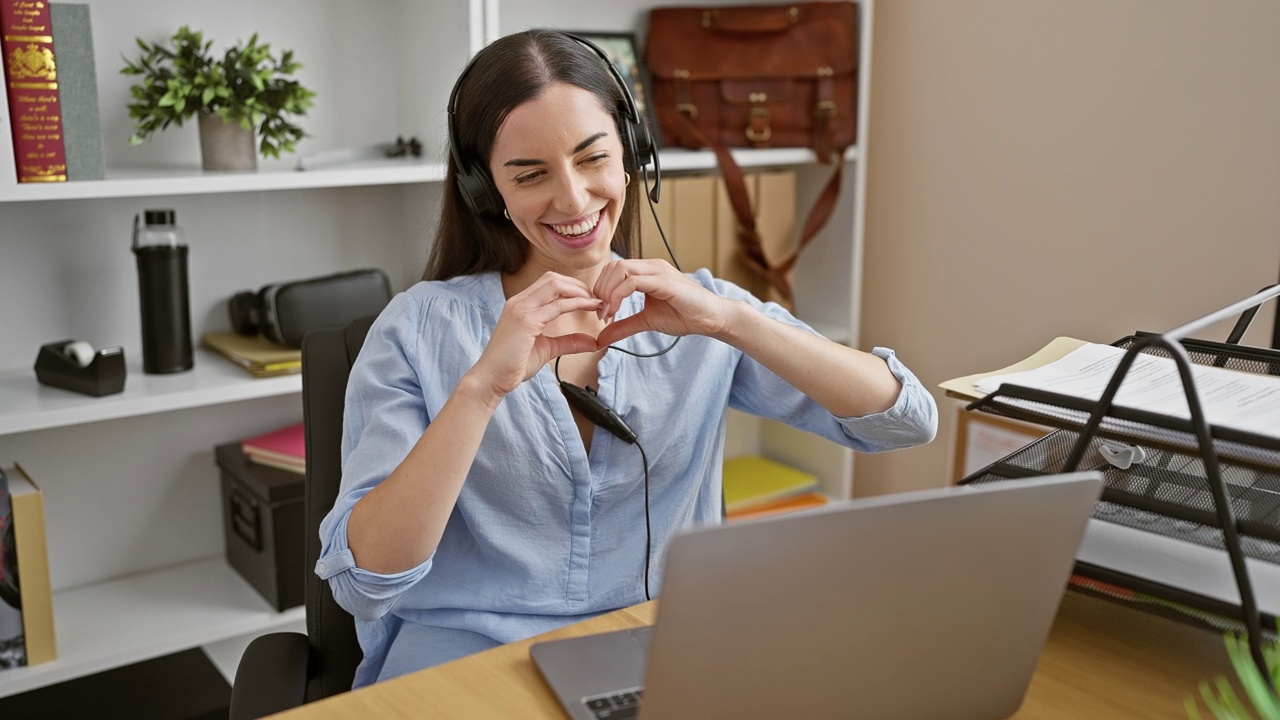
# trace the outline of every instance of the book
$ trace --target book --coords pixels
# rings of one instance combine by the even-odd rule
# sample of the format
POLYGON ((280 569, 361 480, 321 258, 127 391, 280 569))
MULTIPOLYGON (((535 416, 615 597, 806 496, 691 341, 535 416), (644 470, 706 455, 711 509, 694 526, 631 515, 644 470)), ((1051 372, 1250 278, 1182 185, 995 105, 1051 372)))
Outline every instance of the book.
POLYGON ((714 241, 716 230, 716 218, 714 212, 716 201, 716 188, 720 178, 713 175, 694 175, 673 178, 664 182, 664 191, 669 193, 662 204, 670 203, 673 227, 667 231, 674 234, 675 242, 673 246, 683 270, 689 273, 701 268, 712 269, 714 275, 716 262, 714 241))
POLYGON ((42 494, 21 466, 15 466, 0 470, 0 502, 0 518, 4 518, 7 504, 7 520, 3 520, 3 579, 0 583, 0 646, 3 650, 0 667, 13 667, 5 663, 16 659, 12 623, 15 612, 20 619, 22 646, 17 665, 34 665, 53 660, 57 657, 42 494), (5 619, 7 607, 9 626, 6 633, 5 619))
POLYGON ((17 576, 16 546, 12 518, 12 507, 9 494, 7 475, 0 469, 0 670, 26 665, 25 642, 23 631, 20 594, 17 576))
POLYGON ((0 50, 3 54, 7 98, 18 182, 60 182, 68 179, 62 128, 58 75, 54 54, 50 10, 46 2, 23 0, 0 0, 0 50))
MULTIPOLYGON (((17 181, 16 166, 12 140, 13 134, 9 114, 9 108, 7 102, 0 102, 0 185, 14 185, 17 181)), ((0 66, 0 78, 3 78, 3 70, 0 66)))
POLYGON ((57 64, 59 94, 67 179, 72 181, 105 179, 103 139, 99 108, 93 41, 89 5, 80 3, 49 3, 54 53, 57 64))
POLYGON ((745 456, 728 460, 724 463, 723 480, 724 498, 726 515, 818 489, 818 481, 815 476, 805 472, 759 456, 745 456))
POLYGON ((766 517, 825 505, 829 502, 826 496, 818 492, 811 491, 790 496, 777 500, 736 510, 732 512, 726 512, 726 520, 729 522, 766 517))
POLYGON ((255 377, 261 378, 301 373, 301 350, 285 347, 272 342, 261 336, 246 336, 233 332, 212 332, 201 336, 203 344, 244 369, 255 377))
POLYGON ((289 426, 242 441, 241 448, 247 459, 252 462, 301 474, 305 473, 305 435, 303 422, 289 426))

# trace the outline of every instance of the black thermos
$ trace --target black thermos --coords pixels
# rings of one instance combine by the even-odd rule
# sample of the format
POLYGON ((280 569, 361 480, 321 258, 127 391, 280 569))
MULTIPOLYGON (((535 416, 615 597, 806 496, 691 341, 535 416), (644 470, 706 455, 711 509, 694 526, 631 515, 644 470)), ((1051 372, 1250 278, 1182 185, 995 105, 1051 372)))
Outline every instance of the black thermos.
POLYGON ((193 368, 193 354, 190 319, 187 263, 188 249, 180 229, 176 224, 176 213, 173 209, 145 210, 141 216, 135 216, 132 248, 137 261, 141 319, 143 371, 150 374, 165 374, 185 371, 193 368))

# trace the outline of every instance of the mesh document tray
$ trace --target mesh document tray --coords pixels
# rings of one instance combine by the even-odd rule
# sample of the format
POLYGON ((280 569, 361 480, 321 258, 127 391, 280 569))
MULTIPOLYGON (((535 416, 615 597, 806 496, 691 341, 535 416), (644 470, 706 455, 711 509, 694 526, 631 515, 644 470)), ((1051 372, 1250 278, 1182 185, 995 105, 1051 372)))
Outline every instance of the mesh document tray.
MULTIPOLYGON (((1077 470, 1099 470, 1104 476, 1104 491, 1092 515, 1096 519, 1217 549, 1225 549, 1223 534, 1219 528, 1200 455, 1156 450, 1145 461, 1122 471, 1110 465, 1099 452, 1102 439, 1093 438, 1077 470)), ((1070 586, 1073 590, 1215 631, 1244 632, 1238 607, 1171 587, 1078 562, 1070 586)), ((1236 514, 1243 553, 1250 558, 1280 565, 1280 475, 1223 463, 1220 468, 1236 514)), ((1038 476, 1059 472, 1081 433, 1062 428, 961 480, 960 484, 981 483, 1038 476)), ((1264 637, 1275 640, 1276 618, 1264 614, 1264 637)))
MULTIPOLYGON (((1217 549, 1226 549, 1199 444, 1187 420, 1115 407, 1090 440, 1075 471, 1102 471, 1105 486, 1093 518, 1217 549), (1110 464, 1099 449, 1109 439, 1142 446, 1146 452, 1146 458, 1123 470, 1110 464)), ((1280 439, 1210 426, 1222 476, 1235 516, 1245 556, 1280 566, 1280 439)), ((1083 432, 1094 402, 1008 385, 969 406, 976 410, 1061 428, 959 481, 963 484, 1008 480, 1061 472, 1083 432)), ((1135 578, 1112 574, 1104 569, 1078 564, 1072 589, 1130 605, 1141 604, 1150 612, 1221 630, 1241 629, 1237 608, 1135 578)), ((1253 373, 1280 375, 1280 352, 1206 341, 1183 340, 1191 362, 1253 373)), ((1125 349, 1144 334, 1123 338, 1112 345, 1125 349)), ((1148 347, 1143 351, 1166 357, 1170 354, 1161 347, 1148 347)), ((1275 619, 1267 615, 1267 635, 1274 638, 1275 619)))

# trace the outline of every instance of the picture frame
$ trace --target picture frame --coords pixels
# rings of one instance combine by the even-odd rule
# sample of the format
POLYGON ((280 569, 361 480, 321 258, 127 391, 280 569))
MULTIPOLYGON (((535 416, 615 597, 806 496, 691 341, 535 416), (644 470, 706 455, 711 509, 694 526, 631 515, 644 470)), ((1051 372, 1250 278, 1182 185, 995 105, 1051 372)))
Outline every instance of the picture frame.
POLYGON ((644 63, 634 34, 627 32, 566 30, 570 34, 586 39, 600 47, 623 79, 635 102, 638 112, 647 119, 656 149, 662 136, 653 106, 650 79, 647 67, 644 63))

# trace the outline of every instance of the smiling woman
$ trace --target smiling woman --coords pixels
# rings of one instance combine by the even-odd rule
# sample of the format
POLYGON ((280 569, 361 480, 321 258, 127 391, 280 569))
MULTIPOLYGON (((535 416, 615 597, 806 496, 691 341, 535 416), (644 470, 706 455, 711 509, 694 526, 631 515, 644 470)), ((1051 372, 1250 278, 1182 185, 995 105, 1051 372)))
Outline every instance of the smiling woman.
POLYGON ((937 429, 933 398, 887 348, 864 353, 827 340, 780 307, 702 271, 686 275, 662 260, 634 260, 640 184, 632 181, 650 159, 653 147, 632 99, 599 49, 563 32, 535 30, 502 38, 478 54, 456 83, 449 107, 451 153, 439 227, 424 281, 393 299, 374 324, 351 373, 344 430, 342 488, 321 528, 321 573, 340 604, 354 614, 365 658, 355 677, 359 687, 640 601, 661 585, 664 545, 686 527, 721 521, 725 422, 729 407, 776 420, 865 452, 883 451, 930 441, 937 429))

